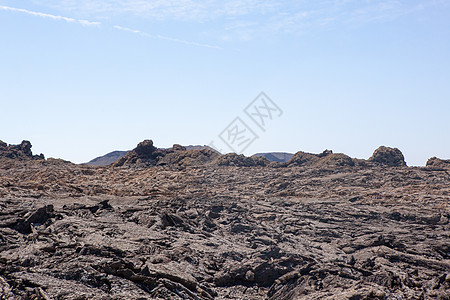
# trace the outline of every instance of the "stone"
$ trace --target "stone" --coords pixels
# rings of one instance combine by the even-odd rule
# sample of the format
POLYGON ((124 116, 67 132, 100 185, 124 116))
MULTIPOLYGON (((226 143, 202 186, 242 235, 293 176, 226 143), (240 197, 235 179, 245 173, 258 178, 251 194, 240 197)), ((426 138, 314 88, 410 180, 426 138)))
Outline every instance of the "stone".
POLYGON ((53 205, 47 205, 38 209, 34 212, 29 215, 24 221, 19 221, 15 227, 18 231, 22 233, 27 234, 31 233, 32 231, 31 225, 35 224, 40 225, 45 224, 50 218, 54 217, 54 210, 53 205))
POLYGON ((45 158, 43 154, 37 155, 33 155, 32 151, 31 150, 32 147, 31 142, 24 140, 21 144, 17 145, 8 145, 2 141, 0 141, 0 158, 2 157, 11 159, 20 160, 28 160, 32 159, 39 160, 44 160, 45 158))
POLYGON ((395 148, 391 148, 383 146, 380 146, 379 148, 375 150, 371 158, 369 158, 369 161, 379 165, 393 167, 401 167, 406 166, 406 161, 405 163, 404 157, 402 153, 399 149, 395 148))

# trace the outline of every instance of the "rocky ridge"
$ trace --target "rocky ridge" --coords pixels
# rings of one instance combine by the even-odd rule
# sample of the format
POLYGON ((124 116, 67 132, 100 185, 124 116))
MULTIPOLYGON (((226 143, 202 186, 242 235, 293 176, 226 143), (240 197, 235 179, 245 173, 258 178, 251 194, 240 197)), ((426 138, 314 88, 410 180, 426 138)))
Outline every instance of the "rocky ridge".
POLYGON ((219 157, 219 155, 216 151, 207 148, 188 150, 183 146, 176 144, 171 148, 167 149, 160 149, 155 147, 152 140, 145 140, 137 145, 137 147, 111 165, 114 167, 136 167, 140 168, 144 167, 168 165, 175 167, 181 167, 205 165, 210 163, 219 157))
POLYGON ((0 158, 4 158, 20 160, 39 159, 45 159, 44 155, 43 154, 37 155, 33 155, 32 151, 31 150, 32 146, 30 142, 25 140, 20 144, 18 145, 9 145, 4 142, 0 140, 0 158))

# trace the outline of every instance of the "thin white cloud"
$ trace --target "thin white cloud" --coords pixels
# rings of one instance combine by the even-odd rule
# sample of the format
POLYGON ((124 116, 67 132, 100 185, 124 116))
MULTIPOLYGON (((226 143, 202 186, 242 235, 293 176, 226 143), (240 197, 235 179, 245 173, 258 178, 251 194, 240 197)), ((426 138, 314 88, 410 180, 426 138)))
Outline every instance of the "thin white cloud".
POLYGON ((165 36, 161 35, 152 35, 148 33, 138 30, 120 26, 116 25, 112 27, 116 28, 115 29, 140 35, 144 37, 151 38, 159 39, 182 44, 200 47, 202 47, 221 50, 222 48, 218 46, 194 42, 165 36))
POLYGON ((65 21, 71 23, 76 23, 80 24, 84 26, 97 26, 101 24, 100 22, 94 22, 85 20, 81 20, 62 16, 55 15, 44 13, 32 11, 24 9, 16 8, 5 6, 0 6, 0 10, 16 12, 24 13, 30 15, 39 17, 43 18, 47 18, 60 21, 65 21))
MULTIPOLYGON (((316 1, 310 0, 151 0, 31 0, 36 4, 86 18, 100 19, 105 18, 113 22, 116 16, 137 17, 142 21, 146 18, 152 22, 177 22, 177 24, 193 24, 202 26, 201 34, 220 41, 250 40, 255 38, 264 38, 281 34, 292 35, 314 34, 324 30, 338 30, 348 27, 357 27, 372 23, 386 23, 406 16, 417 15, 428 9, 447 9, 450 5, 450 0, 320 0, 316 1)), ((184 44, 212 48, 220 47, 177 39, 156 34, 152 35, 141 31, 115 25, 115 29, 137 34, 149 38, 161 39, 184 44)), ((0 6, 1 9, 11 10, 49 18, 74 22, 84 25, 98 25, 99 23, 58 16, 50 15, 26 10, 0 6)))
POLYGON ((337 28, 351 24, 358 26, 370 23, 378 23, 387 22, 428 9, 437 8, 448 8, 450 0, 316 0, 214 0, 122 0, 31 0, 36 4, 81 15, 86 17, 105 18, 111 19, 117 16, 136 16, 149 19, 153 22, 170 21, 203 24, 210 36, 214 36, 220 39, 225 36, 230 40, 246 40, 256 36, 266 37, 272 34, 296 34, 313 33, 321 30, 337 28))
MULTIPOLYGON (((43 18, 47 18, 59 21, 65 21, 71 23, 76 23, 80 24, 84 26, 98 26, 102 24, 99 22, 94 22, 86 20, 67 17, 55 15, 23 9, 5 6, 0 5, 0 10, 15 12, 25 13, 26 14, 43 18)), ((214 49, 222 49, 218 46, 212 45, 199 43, 165 36, 161 35, 152 35, 142 31, 128 28, 122 26, 116 25, 112 28, 119 30, 137 34, 143 37, 159 39, 193 46, 209 48, 214 49)))
POLYGON ((136 34, 138 34, 142 36, 152 38, 153 36, 147 33, 143 32, 139 30, 132 29, 125 27, 120 26, 118 25, 114 25, 113 27, 118 30, 124 31, 136 34))
POLYGON ((167 20, 174 19, 179 20, 202 21, 212 20, 226 16, 240 16, 247 15, 251 13, 263 13, 271 11, 284 0, 275 0, 197 0, 154 0, 150 1, 146 0, 73 0, 33 0, 34 3, 61 10, 74 12, 88 16, 97 15, 109 16, 123 14, 132 14, 160 20, 167 20))

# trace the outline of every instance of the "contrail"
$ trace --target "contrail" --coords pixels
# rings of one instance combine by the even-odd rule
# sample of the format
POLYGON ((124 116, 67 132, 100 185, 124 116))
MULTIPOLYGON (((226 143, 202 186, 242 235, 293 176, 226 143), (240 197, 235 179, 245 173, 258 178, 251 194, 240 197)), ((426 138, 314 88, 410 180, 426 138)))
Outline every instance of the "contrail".
POLYGON ((205 44, 194 42, 179 39, 160 35, 152 35, 148 33, 142 31, 116 25, 112 27, 116 28, 115 29, 132 33, 137 34, 144 37, 151 38, 159 39, 173 42, 178 43, 180 43, 193 46, 210 48, 213 49, 217 49, 222 50, 222 48, 218 46, 214 45, 205 44))
MULTIPOLYGON (((59 16, 50 14, 32 11, 24 9, 16 8, 5 6, 0 6, 0 10, 16 12, 24 13, 29 15, 36 16, 43 18, 47 18, 60 21, 65 21, 71 23, 75 23, 80 24, 84 26, 98 26, 102 24, 99 22, 94 22, 86 20, 70 18, 70 17, 59 16)), ((152 35, 148 33, 138 30, 128 28, 116 25, 112 28, 119 30, 137 34, 143 37, 164 40, 198 47, 202 47, 221 50, 222 48, 218 46, 194 42, 160 35, 152 35)))
POLYGON ((126 27, 118 26, 120 25, 117 25, 113 26, 115 29, 132 33, 140 35, 144 37, 154 38, 155 37, 147 33, 143 32, 139 30, 131 29, 126 27))
POLYGON ((101 24, 100 22, 92 22, 92 21, 76 19, 62 16, 53 15, 45 13, 37 12, 24 9, 15 8, 6 6, 0 6, 0 10, 19 12, 34 16, 36 16, 44 18, 49 18, 54 20, 65 21, 71 23, 76 23, 80 24, 84 26, 97 26, 101 24))

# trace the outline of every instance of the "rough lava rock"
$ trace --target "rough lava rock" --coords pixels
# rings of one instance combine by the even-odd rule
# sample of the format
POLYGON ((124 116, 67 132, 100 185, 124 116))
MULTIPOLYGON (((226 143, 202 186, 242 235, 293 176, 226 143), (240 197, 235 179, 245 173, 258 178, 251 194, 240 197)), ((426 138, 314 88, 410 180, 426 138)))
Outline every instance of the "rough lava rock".
POLYGON ((184 168, 190 166, 204 166, 212 163, 218 158, 220 154, 213 150, 205 147, 200 149, 186 150, 186 148, 180 145, 175 144, 172 148, 163 150, 163 154, 158 160, 157 165, 163 166, 178 167, 184 168))
POLYGON ((247 167, 266 166, 270 164, 270 162, 267 158, 259 156, 257 156, 247 157, 242 154, 239 155, 235 153, 230 153, 220 156, 217 160, 217 164, 220 166, 230 166, 243 167, 247 167))
POLYGON ((303 166, 306 167, 343 167, 348 166, 352 167, 356 165, 353 159, 346 155, 341 153, 335 153, 331 150, 326 150, 319 154, 306 153, 301 151, 296 153, 292 158, 287 164, 288 166, 293 167, 303 166))
POLYGON ((206 152, 191 152, 178 145, 168 149, 157 149, 148 141, 120 168, 77 165, 58 160, 6 160, 0 166, 0 299, 201 299, 291 300, 304 299, 450 299, 450 177, 447 171, 430 167, 388 167, 373 162, 361 161, 327 151, 321 154, 298 154, 296 160, 299 165, 241 167, 249 162, 243 156, 229 155, 228 159, 240 166, 220 165, 206 152), (136 160, 147 168, 135 168, 136 160))
POLYGON ((153 144, 153 140, 145 140, 139 143, 136 148, 129 152, 124 156, 115 162, 112 166, 117 167, 125 166, 132 167, 132 166, 139 167, 147 167, 156 165, 159 157, 164 154, 156 148, 153 144))
POLYGON ((375 150, 371 158, 369 158, 369 161, 379 165, 387 166, 392 167, 399 167, 406 166, 406 161, 405 163, 404 157, 402 153, 399 149, 382 146, 379 147, 379 148, 375 150))
POLYGON ((429 159, 426 164, 427 167, 439 168, 446 169, 450 169, 450 160, 446 160, 440 159, 436 157, 433 157, 429 159))
POLYGON ((342 167, 347 166, 351 167, 355 166, 355 164, 354 160, 350 157, 344 154, 340 153, 333 153, 326 156, 325 156, 318 161, 318 165, 321 166, 342 167))
POLYGON ((166 149, 160 149, 155 147, 152 140, 146 140, 140 143, 139 143, 137 147, 111 165, 114 167, 127 167, 142 168, 154 166, 186 167, 187 166, 199 166, 208 164, 214 161, 219 155, 217 152, 206 147, 201 149, 186 150, 186 147, 176 144, 172 148, 166 149))
POLYGON ((18 145, 9 145, 5 143, 2 141, 0 141, 0 158, 3 157, 13 159, 21 160, 25 160, 34 159, 41 160, 45 159, 44 155, 43 154, 37 155, 33 155, 32 151, 31 150, 32 146, 30 142, 25 140, 20 144, 18 145))
POLYGON ((291 159, 287 164, 289 166, 311 166, 317 163, 320 158, 318 155, 301 151, 300 151, 296 153, 295 153, 293 157, 291 159))

